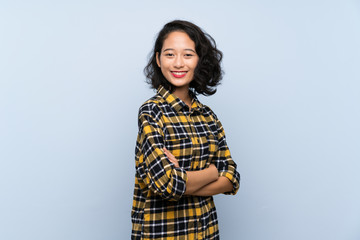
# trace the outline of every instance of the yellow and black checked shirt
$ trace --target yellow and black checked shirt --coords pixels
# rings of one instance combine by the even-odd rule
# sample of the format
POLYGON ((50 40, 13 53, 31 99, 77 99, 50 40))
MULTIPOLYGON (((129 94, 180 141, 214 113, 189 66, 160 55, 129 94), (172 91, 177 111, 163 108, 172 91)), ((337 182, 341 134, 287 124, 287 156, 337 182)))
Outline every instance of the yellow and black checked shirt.
POLYGON ((136 171, 132 213, 132 239, 219 239, 218 221, 215 206, 212 197, 189 196, 184 194, 186 187, 187 176, 186 171, 201 170, 207 168, 211 163, 215 164, 219 172, 219 176, 226 176, 233 184, 233 190, 226 194, 235 194, 239 187, 240 176, 236 169, 236 164, 232 159, 225 139, 225 135, 222 125, 210 108, 200 103, 194 95, 191 109, 181 100, 160 85, 157 95, 145 102, 139 109, 139 129, 136 146, 136 171), (162 149, 164 146, 178 159, 180 168, 176 168, 167 158, 162 149))

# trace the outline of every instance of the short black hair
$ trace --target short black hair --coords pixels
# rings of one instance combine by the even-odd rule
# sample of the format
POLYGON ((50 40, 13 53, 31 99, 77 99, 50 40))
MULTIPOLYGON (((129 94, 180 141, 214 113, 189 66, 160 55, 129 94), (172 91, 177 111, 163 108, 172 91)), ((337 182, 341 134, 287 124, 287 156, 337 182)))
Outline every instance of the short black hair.
POLYGON ((223 74, 221 67, 221 62, 223 55, 221 51, 217 49, 215 40, 198 26, 190 22, 182 20, 174 20, 164 25, 164 26, 159 33, 156 39, 154 47, 150 55, 149 61, 144 70, 145 76, 147 77, 147 81, 155 90, 161 85, 170 91, 174 91, 174 87, 170 82, 166 80, 156 62, 156 53, 160 54, 164 41, 170 33, 177 31, 185 32, 195 44, 195 49, 199 57, 199 60, 194 72, 194 78, 190 84, 190 88, 194 89, 195 94, 212 95, 216 92, 216 86, 220 84, 223 74))

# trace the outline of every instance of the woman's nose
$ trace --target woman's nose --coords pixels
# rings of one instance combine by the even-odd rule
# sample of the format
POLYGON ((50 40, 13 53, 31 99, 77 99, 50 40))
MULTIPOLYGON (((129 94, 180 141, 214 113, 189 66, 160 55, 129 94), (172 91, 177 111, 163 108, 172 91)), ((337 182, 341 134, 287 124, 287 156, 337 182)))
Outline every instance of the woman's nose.
POLYGON ((180 68, 184 66, 184 61, 182 57, 183 56, 177 56, 175 59, 174 63, 174 67, 180 68))

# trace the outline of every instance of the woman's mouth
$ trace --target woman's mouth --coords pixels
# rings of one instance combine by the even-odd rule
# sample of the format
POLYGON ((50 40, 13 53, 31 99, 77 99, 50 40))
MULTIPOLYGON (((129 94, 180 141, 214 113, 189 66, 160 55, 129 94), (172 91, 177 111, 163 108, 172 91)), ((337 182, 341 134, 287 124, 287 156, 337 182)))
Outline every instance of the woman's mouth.
POLYGON ((185 71, 171 71, 171 74, 176 78, 181 78, 185 76, 187 72, 185 71))

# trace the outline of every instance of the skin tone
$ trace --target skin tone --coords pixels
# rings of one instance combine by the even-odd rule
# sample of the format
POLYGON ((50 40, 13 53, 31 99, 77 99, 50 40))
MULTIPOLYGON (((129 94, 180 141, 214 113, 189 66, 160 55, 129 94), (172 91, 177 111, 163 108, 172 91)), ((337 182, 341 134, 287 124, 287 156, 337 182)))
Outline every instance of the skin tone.
MULTIPOLYGON (((210 196, 226 192, 230 192, 233 188, 232 184, 227 178, 222 176, 218 177, 218 170, 214 164, 210 164, 210 166, 204 170, 194 171, 187 171, 188 180, 186 184, 186 190, 185 195, 206 196, 210 196)), ((171 153, 171 152, 164 148, 164 152, 168 158, 175 166, 175 167, 179 167, 178 161, 171 153)))
MULTIPOLYGON (((157 64, 161 69, 164 76, 175 88, 173 94, 179 98, 191 108, 191 97, 189 94, 189 86, 194 76, 194 72, 199 59, 195 49, 195 44, 186 33, 177 31, 169 34, 166 39, 165 39, 160 53, 156 53, 157 64)), ((217 168, 214 164, 210 164, 210 166, 204 170, 194 171, 187 171, 188 180, 186 184, 186 195, 206 196, 210 196, 226 192, 230 192, 233 188, 232 183, 224 176, 219 177, 217 168)), ((179 167, 178 160, 164 147, 164 152, 170 161, 177 167, 179 167)))
POLYGON ((168 36, 164 41, 163 46, 160 53, 156 54, 157 63, 161 70, 164 76, 175 88, 173 94, 180 98, 182 100, 191 108, 191 98, 189 94, 189 85, 192 80, 194 76, 194 72, 198 62, 199 58, 196 52, 195 48, 195 44, 189 37, 186 33, 182 32, 171 32, 168 36))

